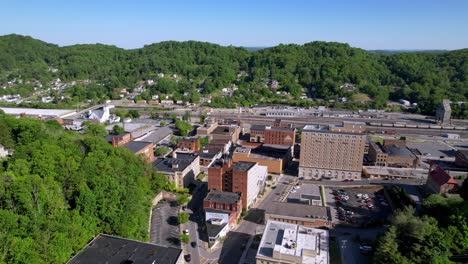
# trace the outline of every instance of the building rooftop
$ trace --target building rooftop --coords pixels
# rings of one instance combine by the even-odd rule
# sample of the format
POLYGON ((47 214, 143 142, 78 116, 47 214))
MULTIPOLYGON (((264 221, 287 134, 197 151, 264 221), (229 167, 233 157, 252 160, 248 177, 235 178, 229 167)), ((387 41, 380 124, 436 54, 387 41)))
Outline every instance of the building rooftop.
POLYGON ((134 153, 135 153, 141 150, 151 144, 152 144, 151 142, 137 141, 131 141, 123 145, 125 147, 134 153))
POLYGON ((314 228, 307 228, 303 226, 288 223, 273 221, 268 221, 257 252, 257 257, 264 257, 278 259, 282 256, 290 261, 294 263, 304 263, 308 264, 317 263, 329 263, 329 238, 328 231, 314 228))
POLYGON ((329 127, 328 125, 312 124, 310 125, 305 125, 303 129, 303 131, 329 131, 329 127))
POLYGON ((219 150, 209 149, 205 149, 198 152, 197 153, 200 157, 202 159, 212 159, 216 157, 217 155, 221 153, 221 151, 219 150))
POLYGON ((197 141, 199 139, 195 138, 184 138, 180 141, 183 142, 187 142, 192 143, 197 141))
POLYGON ((220 158, 218 159, 217 159, 212 163, 210 167, 219 168, 223 167, 224 165, 225 164, 229 162, 229 159, 228 158, 222 159, 224 158, 220 158))
POLYGON ((216 237, 223 229, 227 224, 228 223, 224 223, 220 225, 214 224, 212 224, 208 222, 206 222, 206 225, 208 237, 216 237))
POLYGON ((175 158, 169 157, 156 159, 153 163, 153 167, 158 171, 163 172, 179 172, 184 171, 187 167, 193 163, 198 156, 194 154, 186 153, 188 154, 181 153, 177 153, 177 158, 175 158))
POLYGON ((385 145, 387 146, 383 146, 384 151, 390 156, 396 156, 413 158, 416 156, 406 147, 404 147, 396 145, 385 145))
POLYGON ((164 127, 160 127, 155 130, 148 133, 134 140, 137 141, 142 141, 151 142, 154 144, 156 144, 163 140, 165 138, 173 133, 171 129, 169 127, 165 126, 164 127))
POLYGON ((183 250, 175 248, 162 246, 133 240, 102 234, 100 234, 91 241, 83 250, 68 261, 67 264, 96 264, 100 263, 113 264, 131 263, 148 264, 176 264, 183 250))
POLYGON ((249 162, 241 161, 232 164, 232 168, 233 170, 242 171, 248 171, 254 166, 258 163, 254 162, 249 162))
POLYGON ((214 190, 211 190, 207 195, 205 199, 212 202, 223 203, 231 204, 236 203, 240 201, 240 194, 231 192, 226 192, 214 190))
POLYGON ((320 219, 331 221, 332 217, 331 218, 331 213, 329 207, 326 207, 314 205, 309 205, 297 203, 274 202, 266 209, 265 214, 280 215, 280 216, 293 217, 303 218, 320 219))
POLYGON ((372 141, 374 140, 369 140, 369 145, 373 147, 373 149, 377 152, 375 153, 382 154, 385 152, 382 149, 381 145, 380 144, 380 143, 372 141))
POLYGON ((455 180, 447 173, 442 169, 438 166, 434 166, 430 171, 429 176, 437 185, 441 186, 448 183, 449 184, 456 184, 455 180))
POLYGON ((327 125, 315 124, 305 125, 303 129, 303 131, 320 131, 332 133, 337 133, 358 134, 362 134, 363 128, 365 128, 365 123, 361 122, 343 121, 341 125, 333 124, 327 125))
POLYGON ((123 132, 123 133, 116 135, 109 135, 105 136, 105 140, 108 142, 112 143, 113 138, 115 137, 119 137, 124 136, 131 133, 126 132, 123 132))
POLYGON ((277 158, 282 159, 286 156, 291 153, 291 146, 283 145, 272 145, 264 144, 251 150, 251 154, 259 155, 272 158, 279 159, 277 158))
POLYGON ((219 126, 213 130, 211 134, 232 134, 235 132, 230 132, 229 126, 219 126))
POLYGON ((76 112, 72 110, 60 109, 43 109, 21 108, 14 108, 0 107, 0 110, 4 110, 5 114, 14 115, 20 115, 24 113, 25 114, 29 116, 55 116, 64 117, 72 115, 70 114, 75 114, 76 112))
POLYGON ((285 131, 294 131, 295 129, 291 127, 280 127, 269 125, 252 125, 250 129, 252 132, 252 130, 261 131, 268 130, 285 131))
POLYGON ((306 200, 316 200, 320 201, 321 199, 319 186, 318 185, 310 184, 303 184, 297 189, 292 192, 291 191, 287 197, 289 202, 290 201, 296 201, 299 203, 304 203, 308 201, 306 200))

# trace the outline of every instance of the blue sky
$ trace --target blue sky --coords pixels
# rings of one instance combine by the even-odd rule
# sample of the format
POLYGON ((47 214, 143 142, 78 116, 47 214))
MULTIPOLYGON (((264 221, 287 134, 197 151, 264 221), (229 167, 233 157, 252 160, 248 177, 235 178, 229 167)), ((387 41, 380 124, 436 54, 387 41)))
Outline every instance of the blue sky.
POLYGON ((196 40, 217 43, 223 45, 248 46, 271 46, 283 43, 294 43, 301 44, 316 40, 346 42, 352 46, 367 49, 453 49, 468 48, 468 0, 391 0, 331 0, 327 1, 303 0, 217 0, 175 0, 171 1, 153 0, 114 1, 106 0, 38 0, 34 1, 14 0, 0 0, 0 35, 13 33, 31 36, 49 42, 61 45, 68 45, 80 43, 104 43, 126 48, 137 48, 150 43, 168 40, 196 40))

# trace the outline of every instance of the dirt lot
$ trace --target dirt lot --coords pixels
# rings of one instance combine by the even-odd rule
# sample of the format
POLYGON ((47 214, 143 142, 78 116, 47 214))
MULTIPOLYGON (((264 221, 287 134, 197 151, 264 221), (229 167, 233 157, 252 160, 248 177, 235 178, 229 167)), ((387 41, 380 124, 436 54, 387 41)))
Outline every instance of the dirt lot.
POLYGON ((334 217, 338 219, 340 223, 344 223, 353 224, 361 226, 378 225, 384 223, 388 218, 391 213, 391 210, 383 194, 383 187, 377 186, 368 186, 364 187, 336 188, 331 188, 329 189, 334 195, 336 210, 334 217), (345 192, 349 200, 340 199, 338 193, 340 190, 345 192), (366 194, 368 198, 364 199, 366 194), (374 205, 371 208, 370 204, 374 205))

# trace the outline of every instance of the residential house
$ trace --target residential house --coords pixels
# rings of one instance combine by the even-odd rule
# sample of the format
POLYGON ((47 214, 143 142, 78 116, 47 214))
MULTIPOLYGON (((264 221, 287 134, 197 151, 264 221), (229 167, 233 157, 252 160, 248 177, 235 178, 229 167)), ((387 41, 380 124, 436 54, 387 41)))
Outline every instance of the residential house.
POLYGON ((427 179, 426 184, 426 188, 429 192, 437 194, 441 194, 446 193, 450 191, 455 188, 456 184, 456 182, 450 175, 437 165, 431 165, 427 179))

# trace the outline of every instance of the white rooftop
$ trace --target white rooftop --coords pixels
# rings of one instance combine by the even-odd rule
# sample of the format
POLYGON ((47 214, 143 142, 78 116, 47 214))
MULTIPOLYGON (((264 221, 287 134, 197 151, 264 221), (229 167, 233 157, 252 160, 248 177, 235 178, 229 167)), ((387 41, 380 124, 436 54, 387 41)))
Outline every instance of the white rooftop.
POLYGON ((22 108, 12 108, 0 107, 0 109, 4 111, 6 114, 13 115, 20 115, 24 113, 24 114, 32 116, 55 116, 62 117, 71 113, 74 113, 74 110, 64 109, 42 109, 22 108))
POLYGON ((312 228, 294 224, 274 221, 268 221, 257 253, 257 257, 266 257, 272 259, 285 259, 292 260, 296 263, 314 264, 318 263, 327 264, 329 263, 329 238, 328 231, 320 229, 312 228))

